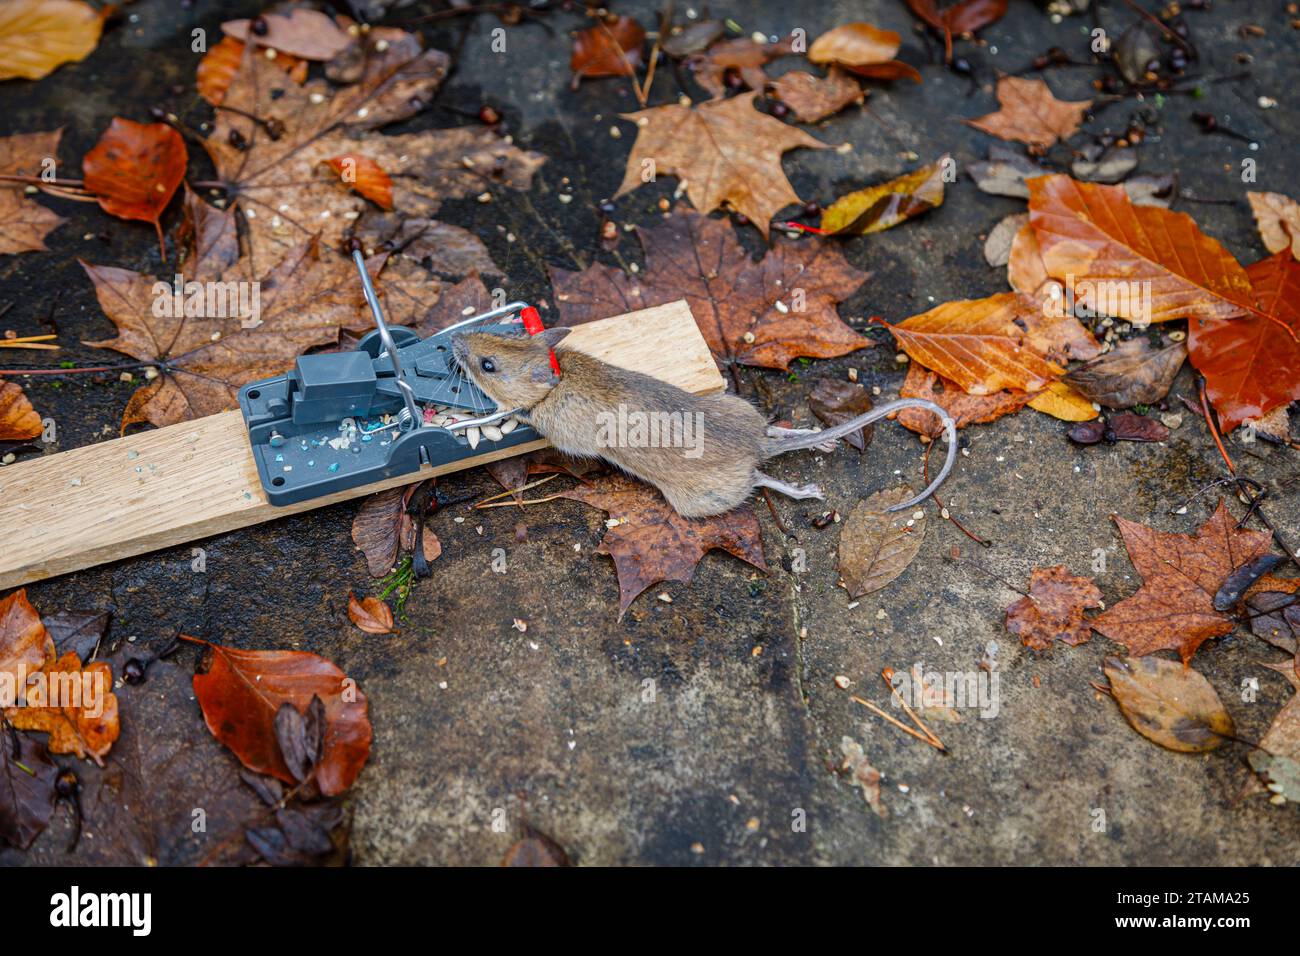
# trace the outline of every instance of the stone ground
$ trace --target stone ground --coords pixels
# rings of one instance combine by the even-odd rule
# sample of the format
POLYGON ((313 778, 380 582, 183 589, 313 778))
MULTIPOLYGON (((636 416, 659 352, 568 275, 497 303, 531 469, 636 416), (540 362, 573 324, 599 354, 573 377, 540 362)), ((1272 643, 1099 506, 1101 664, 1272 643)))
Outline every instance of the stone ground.
MULTIPOLYGON (((400 636, 363 636, 345 619, 347 593, 371 582, 349 536, 354 502, 207 540, 207 573, 191 574, 188 545, 30 586, 37 608, 111 608, 113 637, 157 650, 178 630, 245 648, 307 648, 338 662, 367 692, 375 734, 372 758, 352 792, 352 856, 361 864, 492 864, 501 858, 525 817, 586 864, 1297 864, 1300 820, 1293 809, 1234 799, 1247 773, 1237 744, 1203 756, 1176 755, 1140 738, 1092 687, 1109 641, 1032 654, 1003 632, 1004 609, 1017 595, 980 570, 942 559, 953 549, 1022 588, 1032 567, 1060 563, 1088 575, 1095 549, 1106 549, 1108 570, 1095 576, 1110 604, 1139 584, 1108 517, 1113 511, 1169 531, 1191 531, 1213 507, 1213 491, 1170 513, 1223 471, 1203 424, 1189 414, 1166 445, 1070 446, 1058 421, 1030 411, 963 433, 969 451, 944 489, 945 503, 993 546, 981 550, 933 511, 920 556, 896 582, 852 608, 835 580, 836 528, 812 529, 816 506, 782 500, 777 509, 800 540, 787 542, 762 508, 768 576, 718 552, 705 558, 692 585, 654 588, 619 621, 613 564, 598 553, 603 514, 571 502, 489 511, 458 524, 452 507, 431 519, 445 549, 432 579, 417 585, 400 636), (997 717, 933 724, 952 751, 946 757, 867 714, 833 680, 847 674, 867 698, 885 704, 881 667, 971 672, 994 642, 1001 667, 997 717), (856 738, 886 777, 882 820, 833 769, 844 734, 856 738), (493 574, 489 554, 507 548, 511 573, 493 574), (806 572, 783 571, 796 547, 806 549, 806 572), (495 809, 504 810, 505 833, 491 827, 495 809)), ((512 277, 517 298, 547 299, 546 262, 570 268, 597 260, 598 204, 616 189, 632 136, 610 137, 615 113, 636 108, 625 82, 604 79, 568 89, 568 34, 582 19, 558 10, 539 22, 508 28, 506 55, 489 53, 495 18, 459 18, 426 26, 429 42, 459 54, 436 108, 411 127, 459 125, 485 101, 499 106, 522 145, 550 156, 531 193, 492 203, 449 202, 441 218, 475 230, 512 277), (576 186, 572 204, 557 201, 563 176, 576 186)), ((717 4, 747 30, 817 32, 857 18, 904 33, 904 58, 923 67, 925 84, 873 85, 868 111, 849 110, 812 131, 855 150, 789 153, 784 164, 800 196, 823 200, 913 168, 907 155, 982 160, 991 140, 960 121, 992 110, 995 70, 1015 71, 1054 44, 1084 56, 1089 17, 1054 24, 1038 5, 1019 0, 969 53, 980 88, 941 68, 901 2, 717 4)), ((1243 156, 1258 160, 1259 188, 1295 192, 1299 124, 1291 97, 1300 39, 1279 4, 1221 3, 1188 15, 1207 77, 1237 73, 1237 52, 1255 56, 1252 78, 1214 85, 1202 100, 1171 97, 1141 151, 1142 171, 1177 171, 1187 199, 1177 203, 1245 262, 1262 256, 1238 172, 1243 156), (1259 143, 1200 134, 1188 117, 1203 108, 1259 143), (1267 35, 1243 39, 1240 26, 1259 22, 1267 35), (1261 94, 1280 101, 1266 113, 1256 105, 1261 94)), ((193 82, 190 30, 256 11, 257 4, 143 0, 90 58, 40 82, 0 84, 0 133, 66 126, 61 158, 75 163, 115 114, 142 120, 156 103, 200 122, 206 109, 194 94, 169 95, 172 84, 193 82)), ((983 263, 980 236, 1022 202, 983 195, 963 176, 940 210, 884 234, 845 243, 848 259, 874 274, 841 314, 901 319, 938 302, 1001 292, 1005 276, 983 263)), ((107 218, 91 205, 49 202, 72 220, 50 236, 51 252, 0 260, 4 327, 34 334, 53 306, 66 359, 86 364, 109 356, 76 343, 111 333, 76 258, 154 272, 161 268, 151 229, 107 218)), ((868 454, 794 455, 775 464, 781 479, 821 481, 840 512, 878 488, 918 478, 919 446, 910 432, 882 425, 868 454)), ((1291 691, 1260 663, 1279 654, 1242 631, 1202 648, 1195 664, 1219 690, 1245 738, 1258 738, 1291 691), (1245 678, 1259 678, 1258 700, 1241 701, 1245 678)), ((805 399, 816 380, 859 367, 863 380, 893 395, 903 378, 889 346, 780 373, 745 369, 741 389, 773 415, 809 422, 805 399)), ((23 382, 37 408, 58 420, 64 449, 113 434, 132 386, 82 378, 23 382)), ((1237 450, 1245 472, 1274 488, 1298 468, 1294 453, 1237 450)), ((618 200, 615 220, 650 224, 672 178, 618 200)), ((4 862, 61 862, 69 826, 62 814, 29 854, 0 854, 4 862)), ((1300 507, 1292 484, 1268 505, 1275 522, 1300 540, 1300 507)), ((479 469, 443 481, 448 497, 495 493, 493 480, 479 469)), ((1065 69, 1050 76, 1058 96, 1085 98, 1093 70, 1065 69)), ((1136 103, 1113 104, 1087 127, 1122 129, 1136 103)), ((1099 22, 1116 35, 1134 15, 1119 2, 1100 8, 1099 22)), ((653 23, 653 3, 624 3, 617 9, 653 23)), ((670 70, 655 85, 656 102, 676 95, 670 70)), ((1195 394, 1186 369, 1174 394, 1195 394)), ((741 237, 757 253, 754 229, 741 237)))

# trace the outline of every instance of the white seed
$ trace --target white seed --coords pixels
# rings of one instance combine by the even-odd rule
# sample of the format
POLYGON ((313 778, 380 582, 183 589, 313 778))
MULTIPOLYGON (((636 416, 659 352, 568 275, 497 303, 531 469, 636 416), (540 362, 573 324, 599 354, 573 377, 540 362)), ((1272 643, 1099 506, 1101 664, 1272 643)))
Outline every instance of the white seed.
POLYGON ((503 437, 503 433, 501 429, 494 425, 486 425, 482 427, 482 433, 484 437, 491 441, 500 441, 503 437))
POLYGON ((476 426, 472 426, 466 429, 466 438, 471 449, 475 449, 479 443, 481 436, 481 429, 476 426))
POLYGON ((512 417, 503 421, 500 426, 500 430, 503 434, 507 434, 513 431, 519 423, 517 419, 512 417))

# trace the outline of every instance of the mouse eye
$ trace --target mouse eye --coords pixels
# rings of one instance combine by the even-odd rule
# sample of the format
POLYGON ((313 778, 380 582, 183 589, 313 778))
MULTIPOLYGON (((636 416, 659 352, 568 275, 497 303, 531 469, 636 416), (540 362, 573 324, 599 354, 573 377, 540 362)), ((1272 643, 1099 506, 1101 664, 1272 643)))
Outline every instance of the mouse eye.
POLYGON ((492 373, 496 371, 495 363, 489 358, 484 357, 480 362, 481 370, 487 373, 492 373))

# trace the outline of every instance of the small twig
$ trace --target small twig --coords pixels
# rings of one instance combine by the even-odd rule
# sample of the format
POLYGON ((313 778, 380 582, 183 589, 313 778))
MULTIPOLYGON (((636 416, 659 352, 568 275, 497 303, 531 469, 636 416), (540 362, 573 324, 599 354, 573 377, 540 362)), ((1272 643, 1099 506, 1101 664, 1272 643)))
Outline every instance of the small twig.
POLYGON ((564 497, 563 493, 559 493, 538 499, 528 499, 517 501, 511 501, 499 502, 491 504, 483 504, 475 507, 483 509, 506 507, 520 507, 545 503, 559 499, 564 497))
POLYGON ((874 704, 856 695, 851 695, 851 699, 904 732, 929 745, 945 752, 943 747, 919 731, 901 722, 874 704))
MULTIPOLYGON (((496 501, 501 498, 519 493, 544 484, 561 476, 558 472, 515 489, 510 489, 493 496, 481 500, 473 505, 473 509, 477 509, 483 507, 487 507, 489 502, 496 501)), ((516 504, 519 502, 509 502, 506 504, 516 504)))
POLYGON ((946 748, 935 734, 924 723, 908 704, 892 683, 893 669, 887 666, 881 673, 882 678, 893 696, 912 720, 927 736, 932 744, 941 751, 947 753, 946 748))
POLYGON ((767 488, 762 488, 762 493, 765 499, 774 522, 779 530, 789 538, 797 541, 799 539, 782 522, 776 510, 772 496, 767 488))

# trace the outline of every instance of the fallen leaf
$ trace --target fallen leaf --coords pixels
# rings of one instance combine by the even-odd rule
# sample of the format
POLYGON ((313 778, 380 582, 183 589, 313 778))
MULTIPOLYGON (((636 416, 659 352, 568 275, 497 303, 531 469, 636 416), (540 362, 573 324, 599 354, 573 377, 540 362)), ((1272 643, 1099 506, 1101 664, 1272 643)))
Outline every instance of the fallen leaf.
POLYGON ((857 503, 843 525, 838 546, 840 581, 852 601, 882 588, 900 575, 910 564, 919 552, 925 533, 924 511, 916 518, 912 511, 886 512, 887 508, 910 499, 915 494, 906 485, 880 491, 857 503))
POLYGON ((768 81, 763 65, 792 52, 792 40, 788 38, 774 43, 770 42, 757 43, 747 37, 739 37, 715 43, 706 50, 688 57, 687 64, 699 85, 715 99, 721 99, 726 93, 725 79, 729 70, 736 73, 745 87, 757 92, 763 91, 768 81))
POLYGON ((1093 406, 1092 402, 1063 381, 1057 381, 1049 384, 1045 390, 1029 400, 1028 405, 1038 411, 1060 420, 1071 422, 1086 422, 1096 419, 1099 413, 1093 406))
POLYGON ((184 204, 192 240, 185 267, 185 281, 228 287, 229 282, 258 283, 258 313, 245 313, 223 293, 218 315, 211 315, 205 299, 199 316, 186 316, 186 308, 169 283, 121 268, 81 263, 94 284, 101 307, 119 330, 115 338, 87 344, 119 351, 143 362, 156 362, 167 371, 132 394, 123 417, 123 427, 145 420, 159 427, 236 407, 236 392, 243 384, 287 371, 296 356, 310 348, 337 342, 339 329, 358 313, 361 286, 354 267, 338 254, 326 259, 315 242, 304 243, 281 261, 269 275, 253 276, 248 258, 238 258, 234 211, 212 209, 191 193, 184 204))
POLYGON ((44 616, 42 622, 54 644, 57 655, 72 650, 84 661, 92 659, 96 654, 111 617, 108 611, 79 611, 63 610, 51 615, 44 616))
MULTIPOLYGON (((971 424, 986 423, 1018 411, 1028 403, 1032 394, 1018 390, 1000 390, 986 395, 973 395, 962 390, 956 383, 941 377, 917 363, 912 363, 899 393, 900 398, 922 398, 939 404, 954 420, 959 429, 971 424)), ((938 438, 944 431, 943 422, 934 413, 918 408, 908 408, 898 413, 897 420, 908 429, 931 438, 938 438)))
POLYGON ((0 80, 15 78, 39 80, 61 65, 82 60, 96 49, 101 33, 103 18, 100 12, 81 0, 7 0, 0 7, 0 80))
POLYGON ((693 205, 703 214, 725 205, 748 217, 766 238, 773 215, 785 206, 801 202, 781 168, 780 157, 784 152, 798 147, 827 148, 827 144, 754 108, 755 91, 697 106, 665 105, 621 116, 637 124, 637 138, 627 162, 625 177, 615 196, 623 196, 649 181, 643 177, 648 167, 658 175, 679 176, 693 205))
POLYGON ((70 754, 102 764, 102 758, 107 755, 120 733, 117 699, 112 691, 113 681, 110 665, 102 661, 83 666, 75 651, 68 651, 56 660, 48 660, 38 675, 32 675, 25 689, 25 705, 7 708, 4 716, 15 728, 49 734, 47 746, 52 754, 70 754))
POLYGON ((1122 440, 1145 442, 1161 442, 1168 439, 1170 432, 1168 427, 1153 418, 1130 412, 1124 412, 1099 421, 1090 421, 1086 424, 1077 425, 1067 431, 1068 437, 1077 444, 1089 445, 1104 441, 1111 443, 1122 440))
POLYGON ((1245 271, 1259 306, 1237 319, 1188 319, 1188 350, 1191 364, 1206 377, 1206 393, 1218 414, 1225 434, 1245 421, 1258 419, 1300 397, 1300 292, 1300 265, 1288 249, 1253 264, 1245 271))
POLYGON ((886 327, 912 359, 956 383, 965 391, 975 395, 987 395, 1007 388, 1032 392, 1040 391, 1065 370, 1026 346, 1028 321, 1039 319, 1041 310, 1032 300, 1012 292, 977 300, 958 300, 942 304, 928 311, 886 327))
POLYGON ((47 826, 52 815, 56 798, 55 785, 60 770, 49 758, 43 745, 28 737, 14 735, 0 732, 0 839, 19 849, 26 850, 47 826))
POLYGON ((1231 572, 1270 550, 1272 534, 1238 528, 1221 499, 1213 515, 1192 535, 1161 532, 1118 516, 1114 517, 1134 567, 1144 581, 1140 589, 1092 620, 1093 629, 1124 646, 1137 658, 1165 649, 1177 651, 1186 665, 1204 641, 1229 633, 1234 625, 1233 619, 1213 610, 1213 598, 1231 572))
POLYGON ((193 677, 193 688, 210 732, 253 772, 271 775, 291 785, 296 782, 284 761, 274 733, 274 719, 281 705, 287 702, 305 713, 315 695, 325 705, 326 723, 322 756, 314 779, 321 793, 330 797, 348 790, 368 759, 372 735, 367 700, 355 683, 330 661, 303 651, 247 651, 181 635, 182 640, 204 646, 207 669, 193 677))
MULTIPOLYGON (((1009 215, 1000 220, 990 232, 983 246, 985 258, 989 265, 995 267, 1007 266, 1009 262, 1013 243, 1019 233, 1028 228, 1028 213, 1009 215)), ((1012 286, 1019 291, 1031 293, 1037 289, 1025 290, 1012 281, 1012 286)))
POLYGON ((1294 591, 1300 583, 1300 579, 1279 579, 1267 576, 1248 592, 1244 599, 1245 606, 1250 615, 1249 623, 1252 633, 1266 642, 1294 657, 1300 652, 1300 603, 1296 602, 1294 591), (1276 591, 1269 586, 1285 581, 1276 591))
POLYGON ((1026 183, 1028 179, 1043 175, 1048 171, 1014 148, 995 143, 989 146, 989 159, 968 164, 967 170, 979 189, 990 194, 1029 199, 1029 191, 1026 183))
POLYGON ((40 671, 46 663, 55 660, 55 646, 42 622, 41 617, 27 600, 25 589, 21 589, 0 600, 0 675, 11 675, 17 692, 23 676, 40 671))
POLYGON ((510 847, 500 863, 504 867, 568 867, 573 865, 563 847, 550 837, 525 823, 524 827, 525 835, 510 847))
POLYGON ((574 34, 570 67, 573 77, 571 86, 576 89, 582 78, 621 76, 634 76, 637 69, 643 65, 642 50, 646 36, 645 31, 633 17, 612 16, 601 20, 595 26, 574 34))
POLYGON ((1157 349, 1151 348, 1146 338, 1140 337, 1121 342, 1112 350, 1069 372, 1063 380, 1092 401, 1109 408, 1119 409, 1139 405, 1150 405, 1161 401, 1168 392, 1187 355, 1187 348, 1182 342, 1175 342, 1157 349))
POLYGON ((814 123, 834 114, 854 103, 860 103, 864 98, 864 93, 859 84, 843 70, 832 68, 824 78, 804 71, 792 70, 784 74, 770 84, 773 94, 789 107, 799 122, 814 123))
POLYGON ((316 801, 293 807, 285 807, 274 810, 275 827, 248 828, 245 832, 246 840, 269 865, 280 867, 294 867, 325 864, 328 857, 337 857, 340 866, 347 858, 345 832, 337 842, 332 833, 344 820, 346 814, 338 801, 316 801))
MULTIPOLYGON (((399 554, 414 550, 417 535, 416 517, 408 513, 407 509, 411 496, 419 486, 418 482, 411 485, 391 489, 371 495, 362 504, 353 522, 352 537, 354 545, 365 554, 369 572, 375 577, 383 577, 393 570, 399 554)), ((422 535, 422 548, 426 562, 431 562, 441 555, 441 544, 436 535, 426 527, 422 535)), ((389 626, 393 622, 389 615, 389 626)))
POLYGON ((1103 666, 1115 699, 1128 723, 1140 734, 1168 749, 1181 752, 1198 753, 1213 750, 1235 735, 1235 727, 1218 694, 1204 676, 1189 667, 1162 658, 1148 657, 1123 659, 1109 656, 1103 666))
POLYGON ((668 35, 661 38, 662 49, 671 57, 681 59, 695 53, 702 52, 725 34, 727 27, 719 20, 704 20, 682 25, 674 25, 668 35))
POLYGON ((1090 640, 1091 628, 1084 615, 1084 610, 1101 606, 1102 593, 1090 579, 1072 575, 1065 565, 1033 569, 1030 580, 1029 594, 1007 607, 1006 628, 1009 633, 1019 638, 1024 646, 1039 650, 1047 650, 1056 640, 1074 647, 1090 640))
MULTIPOLYGON (((1292 693, 1274 717, 1268 729, 1258 742, 1259 748, 1272 755, 1293 760, 1300 760, 1300 688, 1300 678, 1297 674, 1294 659, 1273 663, 1261 663, 1266 667, 1280 674, 1290 686, 1292 693)), ((1252 777, 1243 789, 1241 797, 1260 792, 1264 789, 1258 779, 1252 777)))
POLYGON ((1252 309, 1253 296, 1250 277, 1220 243, 1202 233, 1188 215, 1160 208, 1133 205, 1122 187, 1077 182, 1065 176, 1053 175, 1029 180, 1031 221, 1047 272, 1057 280, 1071 280, 1076 288, 1095 290, 1109 302, 1103 314, 1144 323, 1183 318, 1234 318, 1252 309))
POLYGON ((660 581, 674 581, 689 584, 699 561, 709 550, 722 549, 766 573, 759 522, 748 504, 726 514, 704 519, 684 519, 651 487, 617 473, 565 491, 560 495, 606 512, 617 524, 608 528, 597 552, 613 558, 620 587, 619 619, 639 594, 660 581))
MULTIPOLYGON (((438 276, 444 276, 458 279, 473 274, 497 276, 506 281, 505 271, 495 263, 483 241, 467 229, 433 219, 407 218, 395 214, 389 217, 369 216, 358 226, 357 235, 368 248, 392 248, 392 255, 419 265, 438 276)), ((430 281, 425 272, 419 280, 427 285, 430 281)), ((476 311, 487 311, 494 306, 489 304, 476 311)), ((446 289, 439 289, 439 296, 446 294, 446 289)))
POLYGON ((348 615, 353 624, 365 633, 382 635, 396 632, 392 611, 386 603, 372 596, 368 596, 359 600, 349 591, 348 615))
POLYGON ((943 35, 945 42, 945 63, 952 60, 952 36, 956 34, 973 33, 999 19, 1006 13, 1007 0, 962 0, 941 9, 937 0, 906 0, 909 9, 927 24, 943 35))
POLYGON ((1070 165, 1071 173, 1077 180, 1114 184, 1121 182, 1138 166, 1136 149, 1112 149, 1107 152, 1101 153, 1097 159, 1093 160, 1082 158, 1077 159, 1070 165))
POLYGON ((856 291, 869 276, 851 266, 834 243, 778 239, 760 262, 751 261, 728 221, 708 218, 680 205, 669 219, 652 227, 636 229, 645 252, 645 268, 633 275, 597 262, 581 273, 549 270, 560 312, 559 326, 570 326, 685 298, 718 363, 785 369, 797 357, 835 358, 872 344, 841 321, 835 306, 856 291))
MULTIPOLYGON (((245 45, 234 37, 224 36, 221 41, 209 49, 196 69, 196 83, 199 94, 214 107, 221 104, 232 80, 243 62, 245 45)), ((271 62, 278 66, 298 84, 306 82, 309 65, 307 61, 274 50, 275 55, 271 62)))
POLYGON ((841 742, 841 753, 844 759, 842 769, 851 771, 850 784, 861 789, 864 799, 876 815, 882 819, 888 817, 888 811, 881 798, 881 790, 880 786, 883 775, 869 763, 862 747, 849 737, 843 736, 841 742))
POLYGON ((1013 76, 1002 76, 998 79, 997 93, 1000 111, 966 121, 969 125, 1003 139, 1024 142, 1034 149, 1044 150, 1061 140, 1067 139, 1075 133, 1091 105, 1091 101, 1065 101, 1056 99, 1046 83, 1039 79, 1026 79, 1013 76))
POLYGON ((0 441, 23 441, 38 437, 42 434, 42 421, 19 385, 15 382, 5 381, 0 386, 0 441))
MULTIPOLYGON (((0 232, 0 254, 15 254, 28 251, 48 251, 44 241, 46 235, 66 220, 61 216, 35 202, 25 194, 26 185, 18 182, 0 182, 0 223, 4 224, 0 232)), ((0 138, 0 175, 36 177, 40 175, 56 161, 58 144, 62 133, 62 128, 48 132, 24 133, 0 138)))
POLYGON ((1289 249, 1294 258, 1300 259, 1300 203, 1283 194, 1271 192, 1260 192, 1248 191, 1247 196, 1263 243, 1270 253, 1277 253, 1289 249))
POLYGON ((291 9, 288 14, 264 13, 257 18, 259 26, 250 32, 250 19, 237 19, 222 23, 223 33, 239 41, 273 49, 305 60, 328 61, 339 55, 349 45, 350 37, 329 16, 317 10, 291 9))
POLYGON ((837 235, 862 235, 882 231, 942 205, 944 197, 944 174, 951 160, 945 155, 935 163, 920 168, 888 182, 851 193, 838 199, 822 213, 821 228, 825 233, 837 235))
POLYGON ((897 32, 877 28, 864 22, 854 22, 839 26, 819 36, 809 49, 807 55, 809 60, 814 63, 839 66, 857 75, 879 79, 906 77, 921 83, 921 76, 912 66, 894 59, 898 51, 901 39, 897 32))
POLYGON ((389 210, 393 209, 393 183, 389 176, 378 163, 368 157, 354 153, 350 153, 327 159, 326 163, 339 174, 343 182, 358 193, 384 209, 389 210))
POLYGON ((1066 306, 1062 286, 1049 275, 1034 231, 1026 215, 1026 222, 1013 237, 1007 258, 1007 280, 1012 289, 1024 295, 1033 297, 1041 303, 1044 310, 1059 315, 1065 314, 1066 306))
POLYGON ((120 218, 151 223, 155 226, 164 260, 166 256, 160 217, 184 178, 188 157, 183 138, 173 126, 165 123, 143 124, 115 116, 93 149, 84 155, 82 163, 85 189, 96 195, 99 205, 109 214, 120 218))
MULTIPOLYGON (((834 426, 850 420, 871 410, 873 405, 870 393, 861 385, 839 379, 826 377, 818 381, 808 399, 809 410, 825 425, 834 426)), ((874 425, 867 425, 842 439, 861 453, 871 441, 874 434, 874 425)))

